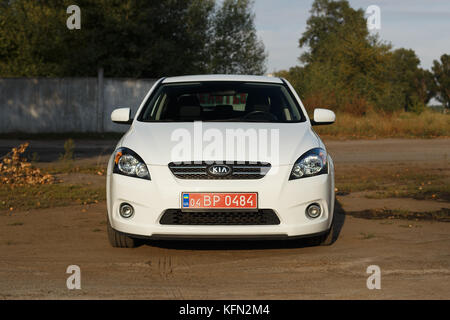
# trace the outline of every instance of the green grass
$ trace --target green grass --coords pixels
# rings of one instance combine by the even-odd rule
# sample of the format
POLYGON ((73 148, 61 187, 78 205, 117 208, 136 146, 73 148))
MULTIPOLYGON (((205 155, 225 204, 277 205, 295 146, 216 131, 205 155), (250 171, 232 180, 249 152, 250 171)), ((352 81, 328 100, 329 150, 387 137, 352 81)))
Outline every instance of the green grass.
POLYGON ((0 211, 7 210, 11 212, 18 210, 26 210, 38 208, 44 208, 55 207, 79 204, 88 204, 100 202, 105 200, 105 187, 91 187, 84 185, 49 184, 51 185, 31 185, 12 188, 4 185, 0 186, 0 211))

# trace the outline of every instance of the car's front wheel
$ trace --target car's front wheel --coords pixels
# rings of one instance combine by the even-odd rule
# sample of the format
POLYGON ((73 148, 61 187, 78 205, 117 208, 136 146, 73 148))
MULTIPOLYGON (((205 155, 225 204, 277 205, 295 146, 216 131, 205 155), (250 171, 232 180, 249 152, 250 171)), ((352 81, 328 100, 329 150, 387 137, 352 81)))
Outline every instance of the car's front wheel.
POLYGON ((309 245, 316 246, 328 246, 333 244, 335 240, 335 227, 334 218, 329 229, 325 234, 319 236, 315 236, 308 239, 309 241, 308 240, 309 245))
POLYGON ((334 219, 329 230, 325 235, 321 236, 320 242, 319 244, 323 246, 327 246, 332 245, 335 239, 334 238, 335 230, 335 226, 334 219))
POLYGON ((108 217, 107 224, 107 228, 108 238, 110 243, 112 247, 123 248, 133 248, 137 246, 137 239, 135 239, 131 237, 117 231, 112 228, 108 217))

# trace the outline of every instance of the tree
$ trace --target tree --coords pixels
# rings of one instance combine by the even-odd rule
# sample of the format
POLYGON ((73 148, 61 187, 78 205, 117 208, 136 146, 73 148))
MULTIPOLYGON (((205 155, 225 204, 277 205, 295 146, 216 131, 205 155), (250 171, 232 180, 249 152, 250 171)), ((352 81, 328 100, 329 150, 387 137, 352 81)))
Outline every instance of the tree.
POLYGON ((446 108, 450 108, 450 55, 445 54, 440 57, 440 61, 434 60, 432 69, 437 88, 436 87, 437 92, 436 99, 442 103, 446 108))
POLYGON ((419 70, 420 60, 413 50, 401 48, 392 52, 391 62, 389 68, 391 71, 391 77, 390 81, 392 86, 395 86, 397 90, 401 93, 403 100, 402 104, 405 111, 408 111, 409 107, 412 105, 414 100, 418 99, 417 87, 421 85, 415 82, 417 81, 419 74, 419 70))
POLYGON ((351 45, 356 39, 365 41, 369 34, 368 33, 363 11, 351 8, 347 0, 334 1, 328 0, 315 0, 310 11, 311 15, 307 21, 307 29, 302 35, 299 41, 299 47, 309 47, 309 51, 304 54, 300 57, 300 62, 309 63, 324 58, 326 59, 330 57, 329 53, 323 51, 324 47, 328 47, 327 44, 330 40, 335 41, 337 40, 343 42, 342 44, 351 50, 351 45))
POLYGON ((81 30, 70 30, 66 28, 67 8, 74 1, 66 0, 62 1, 54 0, 41 1, 29 0, 17 0, 0 2, 0 76, 95 76, 99 67, 103 67, 106 76, 127 77, 154 77, 207 72, 209 53, 206 48, 211 40, 211 18, 214 11, 214 0, 167 0, 150 2, 134 0, 113 1, 109 0, 80 0, 76 3, 81 9, 81 30))
POLYGON ((213 37, 210 48, 211 59, 209 69, 210 73, 237 74, 263 74, 265 71, 266 52, 262 41, 258 40, 254 23, 254 15, 252 12, 252 2, 249 0, 224 0, 222 5, 216 12, 213 21, 213 37))
POLYGON ((292 86, 297 89, 296 91, 301 95, 301 98, 305 98, 302 95, 305 91, 304 85, 306 81, 305 80, 305 75, 304 68, 300 66, 297 66, 289 68, 289 70, 283 70, 276 72, 275 71, 275 76, 283 78, 288 79, 292 86))
POLYGON ((55 1, 49 1, 44 6, 42 2, 24 1, 3 1, 0 7, 0 76, 23 76, 27 75, 34 76, 39 75, 58 74, 60 69, 57 60, 61 55, 57 50, 53 50, 55 43, 59 39, 58 30, 59 22, 65 27, 65 20, 58 21, 58 16, 52 8, 55 1))
POLYGON ((209 16, 214 6, 213 0, 170 0, 149 2, 132 0, 120 1, 102 1, 82 0, 79 5, 82 10, 82 25, 81 32, 67 31, 64 43, 73 43, 74 50, 70 50, 67 61, 71 64, 65 65, 69 75, 81 75, 95 74, 98 67, 103 67, 107 76, 136 77, 145 77, 154 78, 164 76, 178 75, 204 72, 206 68, 203 62, 207 56, 204 49, 208 40, 209 16))
POLYGON ((386 89, 386 75, 385 68, 389 62, 388 53, 391 45, 381 43, 377 37, 369 34, 364 16, 364 11, 353 9, 346 0, 337 1, 323 0, 315 0, 312 6, 311 15, 307 22, 307 27, 299 41, 299 45, 308 49, 299 59, 304 65, 304 69, 306 82, 303 86, 306 91, 304 95, 315 103, 325 102, 333 109, 363 114, 372 107, 378 107, 382 94, 386 89))
POLYGON ((69 16, 65 9, 74 2, 70 0, 48 0, 44 1, 28 0, 0 0, 0 76, 96 76, 98 68, 103 68, 106 76, 115 77, 142 77, 153 78, 166 76, 209 73, 249 73, 260 74, 264 73, 265 52, 263 43, 257 39, 250 0, 225 0, 220 8, 216 9, 215 0, 172 0, 150 1, 128 0, 79 0, 75 3, 81 8, 81 30, 69 30, 66 26, 66 20, 69 16))
POLYGON ((371 109, 381 110, 390 112, 398 110, 417 111, 425 108, 425 104, 433 97, 435 90, 430 72, 419 67, 420 61, 414 51, 401 48, 393 51, 391 45, 380 41, 378 35, 369 34, 363 9, 353 9, 346 0, 333 1, 329 0, 315 0, 312 5, 311 15, 307 21, 307 27, 299 41, 299 46, 308 50, 298 58, 302 65, 301 69, 292 68, 288 71, 279 73, 286 75, 300 93, 309 109, 316 107, 326 106, 333 109, 362 115, 371 109))
POLYGON ((437 92, 436 93, 437 88, 434 79, 433 73, 428 70, 423 69, 419 67, 414 76, 413 81, 413 87, 419 100, 425 104, 428 104, 432 98, 436 96, 437 92))

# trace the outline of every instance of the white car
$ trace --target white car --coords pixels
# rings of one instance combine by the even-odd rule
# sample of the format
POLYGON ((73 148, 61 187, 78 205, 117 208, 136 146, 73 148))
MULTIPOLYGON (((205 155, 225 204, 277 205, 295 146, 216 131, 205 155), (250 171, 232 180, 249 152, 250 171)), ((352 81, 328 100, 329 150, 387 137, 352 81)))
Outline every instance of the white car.
POLYGON ((314 110, 314 120, 310 120, 300 98, 287 80, 275 77, 220 75, 200 75, 165 78, 158 80, 149 91, 132 120, 129 108, 117 108, 111 115, 112 122, 132 125, 119 142, 108 163, 107 186, 108 236, 113 247, 135 247, 140 238, 157 239, 286 239, 304 237, 315 239, 315 243, 331 244, 333 240, 333 215, 335 198, 333 162, 322 141, 312 129, 313 125, 330 124, 335 121, 335 115, 331 110, 319 109, 314 110))

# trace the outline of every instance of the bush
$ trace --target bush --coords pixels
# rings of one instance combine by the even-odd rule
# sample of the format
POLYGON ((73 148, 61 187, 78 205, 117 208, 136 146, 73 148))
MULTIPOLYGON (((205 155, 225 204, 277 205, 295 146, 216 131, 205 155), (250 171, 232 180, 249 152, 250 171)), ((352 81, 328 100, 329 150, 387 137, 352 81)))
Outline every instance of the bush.
POLYGON ((74 143, 73 139, 70 138, 66 140, 64 144, 64 150, 65 150, 64 154, 61 154, 59 158, 60 158, 61 161, 69 161, 73 160, 74 156, 75 143, 74 143))
POLYGON ((412 102, 409 108, 409 111, 419 115, 425 111, 426 109, 426 105, 421 101, 417 98, 415 96, 412 100, 412 102))
POLYGON ((423 138, 450 137, 450 115, 446 115, 426 109, 420 114, 405 111, 390 113, 375 110, 369 111, 365 116, 358 116, 343 112, 338 112, 336 116, 336 123, 329 126, 322 126, 314 127, 314 130, 320 135, 326 138, 336 139, 385 138, 399 137, 406 138, 423 138))
POLYGON ((31 165, 26 159, 21 157, 29 145, 29 142, 22 144, 17 148, 13 148, 7 155, 5 155, 0 163, 0 180, 3 184, 13 186, 52 184, 55 180, 53 176, 46 173, 42 173, 40 169, 34 168, 31 165))

